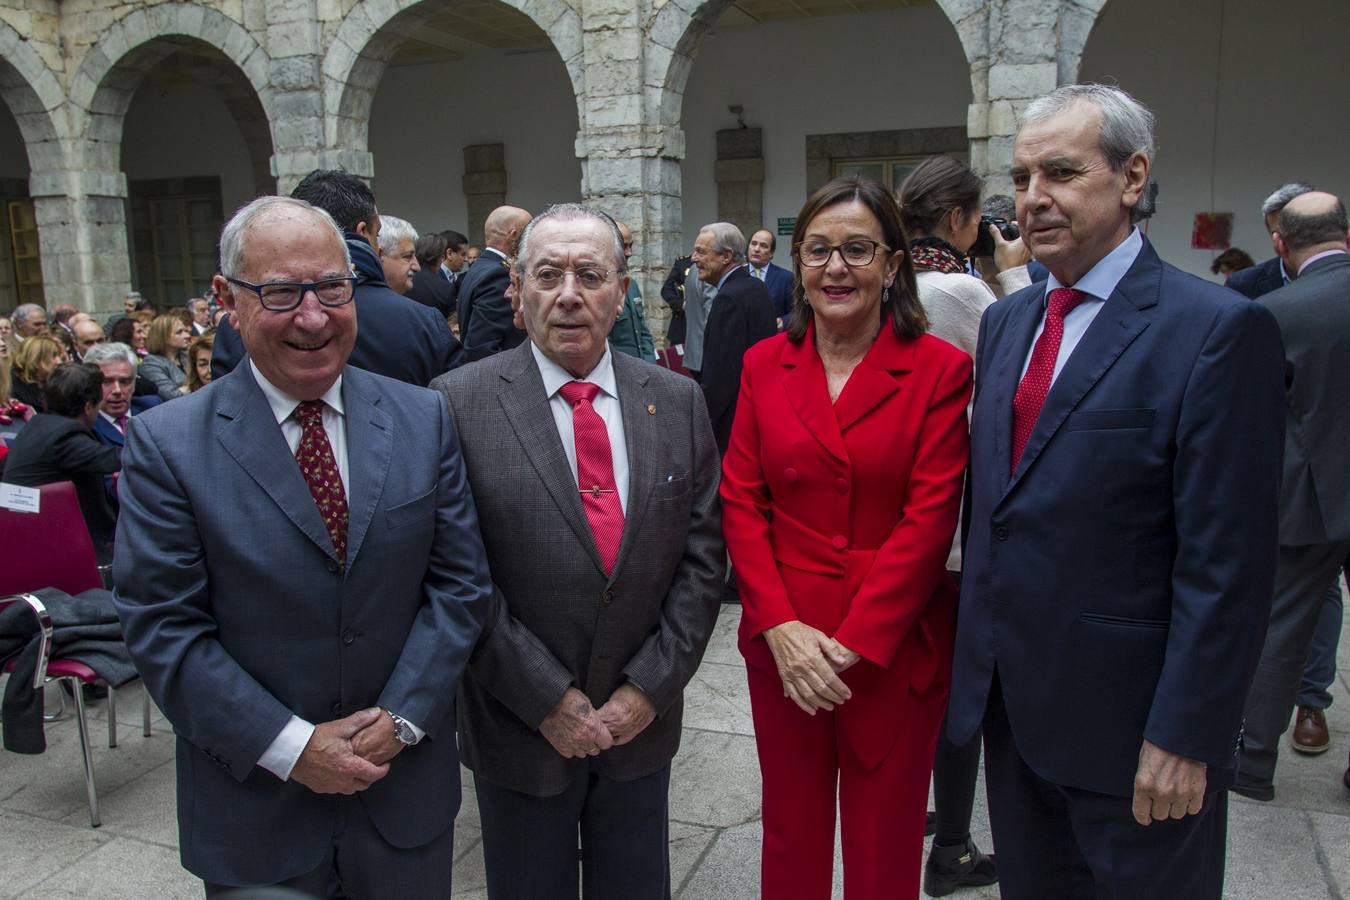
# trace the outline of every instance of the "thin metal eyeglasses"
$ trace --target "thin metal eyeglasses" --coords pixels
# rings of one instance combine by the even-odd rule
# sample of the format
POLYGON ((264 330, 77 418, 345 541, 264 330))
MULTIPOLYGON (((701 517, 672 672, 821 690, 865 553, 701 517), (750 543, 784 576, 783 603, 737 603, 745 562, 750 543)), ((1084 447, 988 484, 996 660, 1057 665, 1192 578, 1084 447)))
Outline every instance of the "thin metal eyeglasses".
POLYGON ((340 307, 352 302, 356 276, 342 276, 325 279, 317 282, 295 282, 277 281, 255 284, 226 276, 226 280, 231 284, 250 290, 257 294, 264 309, 275 312, 286 312, 298 307, 306 293, 313 291, 321 305, 327 307, 340 307))
POLYGON ((803 241, 796 245, 797 255, 801 265, 808 267, 822 267, 827 265, 835 250, 839 251, 842 260, 848 267, 863 267, 872 263, 879 247, 890 252, 891 248, 883 243, 868 239, 853 239, 837 245, 818 240, 803 241))
POLYGON ((597 291, 608 281, 611 271, 603 269, 585 267, 578 269, 560 269, 556 267, 545 266, 525 275, 542 291, 552 291, 561 287, 567 274, 572 274, 580 288, 585 291, 597 291))

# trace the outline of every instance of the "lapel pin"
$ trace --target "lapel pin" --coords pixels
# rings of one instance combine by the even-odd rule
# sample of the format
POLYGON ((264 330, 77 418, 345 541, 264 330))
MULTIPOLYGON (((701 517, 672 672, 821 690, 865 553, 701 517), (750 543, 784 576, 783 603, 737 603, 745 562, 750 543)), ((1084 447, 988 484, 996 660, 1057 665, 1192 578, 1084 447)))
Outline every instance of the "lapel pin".
POLYGON ((655 415, 656 411, 656 405, 653 403, 649 403, 647 406, 647 412, 651 415, 655 415))

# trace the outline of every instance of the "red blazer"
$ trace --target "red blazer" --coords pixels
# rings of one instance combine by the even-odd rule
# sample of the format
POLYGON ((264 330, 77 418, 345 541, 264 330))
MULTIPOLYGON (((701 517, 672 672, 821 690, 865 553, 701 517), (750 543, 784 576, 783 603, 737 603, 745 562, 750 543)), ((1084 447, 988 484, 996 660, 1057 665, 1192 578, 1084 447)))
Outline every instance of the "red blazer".
POLYGON ((837 710, 840 725, 863 764, 872 767, 888 754, 905 723, 905 703, 948 687, 954 634, 956 592, 944 566, 955 530, 969 448, 966 409, 973 385, 970 356, 932 335, 910 340, 898 338, 888 322, 832 405, 823 366, 815 349, 813 323, 799 345, 780 335, 756 344, 746 354, 737 410, 721 486, 725 537, 737 575, 743 610, 739 645, 749 664, 777 672, 762 631, 786 621, 800 620, 831 635, 864 658, 843 675, 854 696, 837 710))

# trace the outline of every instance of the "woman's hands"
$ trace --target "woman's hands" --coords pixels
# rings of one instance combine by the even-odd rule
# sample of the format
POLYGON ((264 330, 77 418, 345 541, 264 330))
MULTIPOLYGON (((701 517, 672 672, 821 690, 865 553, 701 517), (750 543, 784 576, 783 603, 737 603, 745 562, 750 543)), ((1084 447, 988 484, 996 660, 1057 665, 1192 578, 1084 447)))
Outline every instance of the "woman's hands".
POLYGON ((820 709, 831 711, 851 697, 851 691, 838 675, 856 663, 861 657, 822 632, 800 621, 793 620, 766 630, 764 636, 770 648, 784 686, 784 694, 810 716, 820 709))

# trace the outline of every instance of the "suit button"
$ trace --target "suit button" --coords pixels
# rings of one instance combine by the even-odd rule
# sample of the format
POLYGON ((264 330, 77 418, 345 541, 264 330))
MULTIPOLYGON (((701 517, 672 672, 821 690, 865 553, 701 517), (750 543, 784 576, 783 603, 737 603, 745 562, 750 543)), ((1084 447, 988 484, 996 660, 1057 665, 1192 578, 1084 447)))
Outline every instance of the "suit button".
POLYGON ((995 531, 996 538, 1001 541, 1006 541, 1010 534, 1009 529, 1005 526, 998 526, 995 531))
POLYGON ((840 494, 847 494, 850 489, 850 482, 846 479, 841 477, 836 479, 836 488, 840 494))
POLYGON ((346 629, 341 636, 344 645, 350 645, 354 642, 355 638, 354 632, 350 629, 346 629))
POLYGON ((848 546, 848 539, 842 535, 836 535, 832 540, 832 544, 835 549, 842 550, 846 549, 848 546))
POLYGON ((792 467, 787 467, 784 471, 784 478, 791 483, 795 483, 799 477, 798 471, 792 467))
POLYGON ((608 605, 612 603, 613 599, 613 592, 607 589, 601 596, 602 603, 608 605))
POLYGON ((339 564, 331 558, 326 560, 326 568, 331 573, 337 573, 339 570, 339 564))

